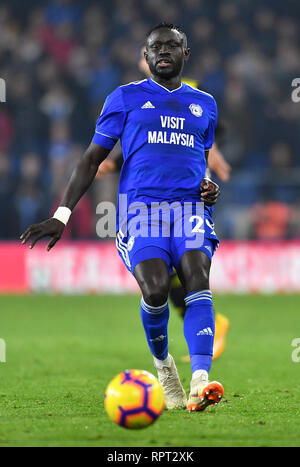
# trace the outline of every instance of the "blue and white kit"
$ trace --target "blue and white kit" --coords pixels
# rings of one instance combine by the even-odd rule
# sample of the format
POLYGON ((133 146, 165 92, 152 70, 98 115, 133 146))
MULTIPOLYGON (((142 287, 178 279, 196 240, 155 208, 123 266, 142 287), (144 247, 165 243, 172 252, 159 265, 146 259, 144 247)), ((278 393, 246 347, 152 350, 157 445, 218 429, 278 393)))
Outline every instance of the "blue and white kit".
POLYGON ((124 160, 120 176, 118 195, 117 228, 117 249, 127 268, 133 273, 136 265, 142 260, 159 257, 165 260, 171 273, 173 267, 178 268, 180 259, 185 251, 196 248, 202 250, 211 258, 218 245, 218 239, 215 233, 212 218, 213 208, 205 206, 200 201, 200 183, 205 174, 206 166, 205 151, 212 147, 217 120, 217 108, 215 100, 211 95, 183 83, 179 88, 170 91, 150 78, 119 87, 107 97, 96 126, 93 142, 111 150, 120 138, 124 160), (161 230, 169 229, 169 233, 157 234, 155 226, 159 219, 161 230), (125 207, 119 203, 121 199, 126 199, 125 207), (153 228, 153 212, 155 219, 153 228))

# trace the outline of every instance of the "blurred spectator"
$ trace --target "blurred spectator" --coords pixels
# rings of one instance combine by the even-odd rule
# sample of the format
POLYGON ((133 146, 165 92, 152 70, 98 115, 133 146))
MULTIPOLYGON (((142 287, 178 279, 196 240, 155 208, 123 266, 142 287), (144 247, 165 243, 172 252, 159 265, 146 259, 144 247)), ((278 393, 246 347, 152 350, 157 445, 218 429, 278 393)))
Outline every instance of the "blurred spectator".
POLYGON ((27 73, 23 72, 15 75, 10 82, 8 98, 8 103, 13 120, 15 137, 13 145, 14 150, 19 153, 22 152, 31 151, 39 138, 39 133, 40 124, 38 111, 35 100, 35 92, 32 81, 27 73))
POLYGON ((70 174, 68 171, 70 156, 73 146, 73 142, 71 138, 71 130, 69 121, 65 120, 59 120, 59 119, 52 122, 50 126, 49 155, 49 164, 51 176, 51 193, 53 197, 61 196, 63 188, 66 184, 66 180, 69 178, 70 174))
POLYGON ((18 222, 18 232, 23 232, 27 227, 27 226, 37 222, 42 218, 47 216, 49 208, 48 199, 45 195, 44 188, 41 177, 41 159, 38 154, 30 153, 24 155, 21 161, 20 173, 20 177, 15 190, 13 198, 13 202, 18 222))
POLYGON ((82 9, 78 2, 75 2, 71 0, 54 0, 47 5, 45 9, 45 16, 48 23, 54 26, 62 23, 69 22, 73 23, 75 25, 79 25, 81 16, 81 11, 82 9))
MULTIPOLYGON (((106 96, 111 92, 119 85, 120 81, 120 74, 117 68, 115 67, 110 59, 104 59, 99 57, 95 58, 95 60, 90 72, 89 89, 89 98, 92 103, 98 105, 105 100, 106 96)), ((122 57, 119 53, 119 59, 122 57)))
POLYGON ((64 23, 59 23, 56 27, 52 27, 48 26, 44 28, 40 31, 38 36, 49 55, 54 58, 58 65, 64 68, 68 66, 71 59, 72 54, 75 53, 76 49, 78 46, 77 42, 75 38, 75 33, 73 25, 69 21, 64 23))
POLYGON ((271 169, 279 174, 282 174, 282 170, 292 169, 293 165, 292 155, 290 146, 286 142, 282 141, 276 141, 272 146, 270 152, 270 157, 271 169))
POLYGON ((64 119, 57 119, 50 124, 50 131, 49 152, 49 156, 50 160, 62 160, 67 158, 70 150, 72 146, 71 135, 71 129, 69 121, 64 119))
POLYGON ((252 217, 254 238, 261 240, 281 240, 290 236, 291 223, 293 219, 294 212, 292 208, 284 203, 276 202, 269 202, 264 205, 260 204, 254 205, 251 211, 252 217))
POLYGON ((63 84, 57 83, 55 82, 50 84, 48 91, 42 98, 40 101, 40 109, 50 120, 59 119, 66 119, 70 117, 74 109, 74 102, 73 98, 67 90, 63 84))
POLYGON ((14 193, 15 187, 15 181, 12 175, 10 162, 8 154, 0 151, 0 239, 13 238, 17 234, 16 215, 14 208, 11 201, 14 193))
POLYGON ((12 143, 13 133, 13 126, 10 115, 8 113, 5 109, 4 107, 0 107, 0 152, 7 150, 11 147, 12 143))

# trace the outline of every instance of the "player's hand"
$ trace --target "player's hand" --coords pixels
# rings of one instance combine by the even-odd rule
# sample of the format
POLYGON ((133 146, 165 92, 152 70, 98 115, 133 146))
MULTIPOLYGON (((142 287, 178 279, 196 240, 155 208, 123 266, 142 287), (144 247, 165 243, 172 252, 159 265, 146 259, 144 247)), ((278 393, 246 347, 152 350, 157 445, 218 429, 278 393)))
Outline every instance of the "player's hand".
POLYGON ((115 172, 117 169, 116 163, 112 160, 109 159, 105 159, 100 165, 98 169, 98 171, 96 175, 96 178, 98 178, 109 173, 115 172))
POLYGON ((207 178, 203 178, 200 185, 201 193, 201 200, 205 205, 209 206, 213 206, 216 202, 220 194, 220 190, 218 185, 209 179, 207 178))
POLYGON ((51 218, 41 223, 31 225, 20 237, 22 244, 24 244, 31 240, 30 248, 33 248, 38 241, 45 237, 51 237, 51 241, 49 243, 47 247, 48 252, 57 242, 61 237, 65 227, 65 224, 57 219, 51 218))

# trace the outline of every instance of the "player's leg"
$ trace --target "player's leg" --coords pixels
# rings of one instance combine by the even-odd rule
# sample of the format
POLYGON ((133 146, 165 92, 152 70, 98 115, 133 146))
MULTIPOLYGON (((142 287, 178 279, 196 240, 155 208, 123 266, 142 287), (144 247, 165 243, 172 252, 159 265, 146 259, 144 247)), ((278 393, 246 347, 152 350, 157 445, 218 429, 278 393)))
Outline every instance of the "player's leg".
MULTIPOLYGON (((164 259, 160 258, 153 258, 138 262, 134 269, 134 275, 140 287, 142 293, 141 306, 141 316, 149 348, 154 358, 154 364, 158 373, 158 378, 164 390, 167 408, 185 407, 187 402, 185 392, 181 384, 174 361, 168 350, 168 325, 169 315, 168 296, 170 284, 170 268, 164 259)), ((148 252, 142 251, 143 254, 148 252)))
MULTIPOLYGON (((213 350, 213 360, 219 358, 222 354, 225 348, 226 342, 226 337, 229 327, 229 321, 227 317, 214 310, 215 320, 215 332, 213 350)), ((173 273, 172 275, 169 296, 172 304, 176 309, 183 320, 186 312, 185 295, 184 289, 181 283, 177 274, 173 273)), ((190 355, 186 355, 182 357, 182 361, 188 363, 190 362, 190 355)))
POLYGON ((185 313, 186 309, 184 300, 185 296, 184 290, 177 274, 175 270, 172 274, 169 295, 169 297, 174 307, 175 307, 179 314, 182 319, 184 318, 185 313))
POLYGON ((181 258, 178 269, 178 273, 186 294, 185 300, 186 306, 186 311, 184 321, 184 334, 188 345, 191 363, 192 373, 191 389, 187 408, 190 410, 204 410, 207 405, 218 403, 223 394, 223 389, 221 384, 217 382, 209 382, 208 377, 212 362, 215 324, 212 300, 212 295, 209 285, 209 277, 211 261, 208 255, 199 249, 185 251, 181 258))
POLYGON ((184 332, 187 342, 191 359, 191 365, 193 373, 198 370, 204 370, 208 373, 210 369, 212 361, 215 324, 212 302, 212 295, 209 289, 209 275, 211 262, 208 256, 203 252, 199 250, 189 250, 184 253, 179 264, 178 273, 184 288, 186 309, 184 324, 184 332))
POLYGON ((141 316, 151 354, 157 359, 164 360, 168 357, 168 326, 169 316, 168 295, 170 283, 170 277, 168 267, 165 261, 159 257, 142 261, 135 266, 134 275, 138 283, 142 293, 141 306, 141 316))

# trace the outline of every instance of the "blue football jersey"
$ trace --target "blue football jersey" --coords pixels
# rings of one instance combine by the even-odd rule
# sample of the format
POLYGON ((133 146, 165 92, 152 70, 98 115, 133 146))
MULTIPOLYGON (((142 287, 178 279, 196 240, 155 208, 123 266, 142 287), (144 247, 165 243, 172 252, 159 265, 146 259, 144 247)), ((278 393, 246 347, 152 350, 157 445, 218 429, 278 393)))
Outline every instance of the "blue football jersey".
POLYGON ((93 142, 111 150, 120 138, 124 160, 121 171, 119 183, 119 194, 127 195, 127 204, 140 201, 149 204, 153 201, 181 201, 200 200, 200 184, 205 174, 206 164, 204 151, 212 147, 217 120, 217 107, 214 98, 209 94, 192 87, 183 82, 179 88, 170 91, 150 78, 120 86, 107 97, 100 116, 97 121, 93 142))

